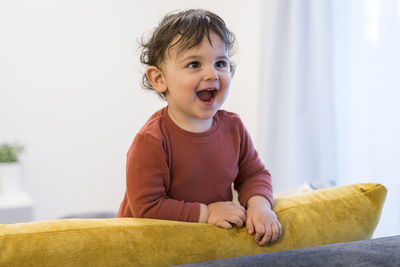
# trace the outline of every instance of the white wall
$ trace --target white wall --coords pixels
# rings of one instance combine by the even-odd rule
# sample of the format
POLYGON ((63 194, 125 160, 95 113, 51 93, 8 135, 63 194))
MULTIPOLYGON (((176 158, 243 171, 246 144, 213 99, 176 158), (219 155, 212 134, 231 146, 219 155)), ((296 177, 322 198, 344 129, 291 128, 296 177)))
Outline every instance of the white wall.
POLYGON ((97 211, 117 211, 124 192, 125 180, 125 158, 126 152, 135 134, 151 114, 164 105, 156 95, 143 91, 139 85, 141 77, 136 40, 144 33, 148 33, 159 21, 166 12, 193 7, 207 8, 219 14, 237 35, 239 51, 235 58, 238 68, 231 87, 231 94, 223 108, 239 113, 253 137, 254 142, 258 147, 258 103, 260 83, 261 49, 261 0, 251 1, 218 1, 204 0, 199 4, 195 1, 115 1, 109 0, 87 1, 53 1, 47 0, 28 1, 0 1, 0 142, 19 140, 27 148, 23 157, 25 186, 34 201, 34 219, 39 220, 51 219, 75 213, 97 211))

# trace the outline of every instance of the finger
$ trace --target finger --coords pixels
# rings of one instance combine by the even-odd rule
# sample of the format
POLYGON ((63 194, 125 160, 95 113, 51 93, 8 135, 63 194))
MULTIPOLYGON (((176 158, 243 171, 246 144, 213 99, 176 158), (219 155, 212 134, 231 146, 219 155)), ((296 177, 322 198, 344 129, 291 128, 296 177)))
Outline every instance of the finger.
POLYGON ((278 222, 279 231, 279 235, 278 239, 282 236, 283 232, 282 225, 281 226, 280 222, 278 222))
POLYGON ((244 222, 240 217, 233 215, 229 218, 228 222, 229 221, 231 223, 232 223, 238 226, 239 228, 243 226, 244 222))
POLYGON ((254 232, 254 226, 251 218, 248 218, 246 221, 246 227, 249 234, 253 234, 254 232))
POLYGON ((265 230, 264 225, 260 224, 262 225, 257 226, 256 224, 255 229, 256 232, 255 237, 254 239, 257 244, 261 241, 265 233, 265 230))
POLYGON ((236 214, 244 223, 246 220, 246 215, 245 211, 239 210, 236 214))
POLYGON ((270 242, 271 242, 272 234, 272 230, 270 225, 266 225, 268 226, 265 226, 265 232, 262 238, 258 243, 259 246, 262 246, 270 242))
POLYGON ((246 213, 246 209, 242 206, 240 204, 236 204, 237 208, 243 212, 246 213))
POLYGON ((255 243, 259 244, 262 239, 264 235, 265 234, 256 231, 254 240, 255 242, 255 243))
POLYGON ((279 236, 279 230, 280 232, 278 225, 278 223, 273 223, 271 227, 271 231, 272 230, 270 242, 276 242, 274 241, 278 240, 279 236))
POLYGON ((282 227, 279 221, 276 221, 277 233, 277 239, 279 239, 282 235, 282 227))
POLYGON ((241 218, 243 215, 245 218, 246 214, 246 209, 241 206, 241 205, 236 204, 232 207, 233 209, 232 208, 232 213, 233 213, 239 216, 240 214, 241 218))
POLYGON ((223 220, 218 220, 220 221, 217 221, 216 225, 223 228, 228 230, 232 229, 232 225, 227 221, 223 220))

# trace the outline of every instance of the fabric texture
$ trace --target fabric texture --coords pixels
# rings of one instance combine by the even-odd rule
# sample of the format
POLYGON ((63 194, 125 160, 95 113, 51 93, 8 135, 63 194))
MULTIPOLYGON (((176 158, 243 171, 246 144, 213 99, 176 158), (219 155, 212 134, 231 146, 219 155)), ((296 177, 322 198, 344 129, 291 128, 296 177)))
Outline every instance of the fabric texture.
POLYGON ((379 184, 357 184, 318 190, 298 195, 276 198, 274 209, 283 227, 283 235, 279 241, 262 247, 257 246, 244 227, 227 230, 207 224, 136 218, 90 219, 72 219, 0 225, 0 266, 167 266, 200 262, 226 258, 288 250, 328 244, 361 240, 370 238, 378 222, 386 194, 386 188, 379 184))
POLYGON ((238 192, 238 197, 242 206, 246 206, 248 199, 255 195, 261 195, 273 203, 271 180, 270 175, 259 158, 249 135, 240 119, 236 114, 221 110, 216 113, 211 129, 202 133, 192 133, 179 128, 168 116, 167 108, 163 108, 152 116, 136 136, 129 150, 127 160, 127 184, 126 193, 119 212, 119 217, 139 217, 194 222, 198 222, 200 211, 200 203, 209 204, 220 201, 232 201, 232 182, 238 192))

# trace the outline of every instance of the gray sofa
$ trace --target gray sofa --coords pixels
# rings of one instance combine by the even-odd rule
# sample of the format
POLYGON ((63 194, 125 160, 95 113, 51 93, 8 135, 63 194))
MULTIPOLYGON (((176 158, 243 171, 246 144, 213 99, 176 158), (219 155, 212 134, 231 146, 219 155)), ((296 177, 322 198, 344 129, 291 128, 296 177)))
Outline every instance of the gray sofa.
POLYGON ((246 256, 230 258, 185 265, 180 266, 192 266, 211 267, 218 266, 222 267, 249 266, 278 266, 287 267, 294 266, 298 267, 321 266, 327 267, 332 266, 366 266, 370 267, 379 266, 386 266, 391 267, 400 266, 400 236, 394 236, 367 240, 342 243, 284 251, 246 256))

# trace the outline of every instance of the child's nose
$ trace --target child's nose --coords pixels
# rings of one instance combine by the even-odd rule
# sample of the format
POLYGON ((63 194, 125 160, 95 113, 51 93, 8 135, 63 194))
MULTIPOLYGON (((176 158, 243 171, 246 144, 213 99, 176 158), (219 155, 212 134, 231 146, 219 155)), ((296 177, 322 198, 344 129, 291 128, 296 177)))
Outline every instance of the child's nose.
POLYGON ((216 69, 213 67, 212 66, 205 68, 204 79, 205 80, 214 80, 218 79, 218 73, 216 69))

